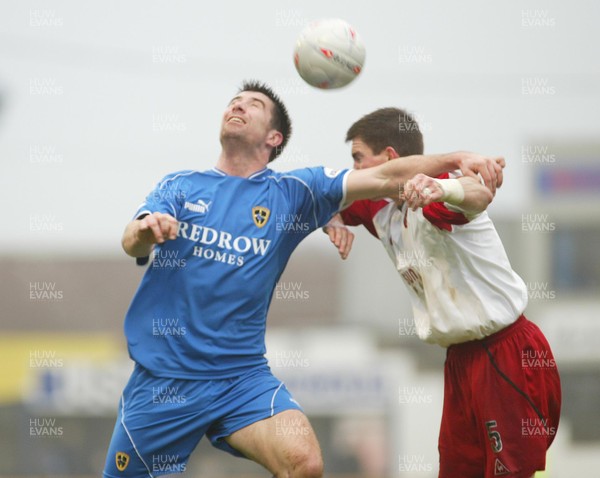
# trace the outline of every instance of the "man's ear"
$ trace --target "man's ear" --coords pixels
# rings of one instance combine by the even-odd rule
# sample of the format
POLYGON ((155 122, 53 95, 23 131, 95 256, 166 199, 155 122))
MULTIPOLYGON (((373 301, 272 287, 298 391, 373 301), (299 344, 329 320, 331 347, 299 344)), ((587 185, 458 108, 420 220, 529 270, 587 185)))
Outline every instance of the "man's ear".
POLYGON ((400 157, 394 148, 390 146, 389 146, 385 148, 385 153, 387 156, 388 160, 395 159, 400 157))
POLYGON ((267 137, 266 142, 271 147, 275 148, 282 144, 283 140, 283 136, 282 133, 274 129, 269 132, 269 133, 267 137))

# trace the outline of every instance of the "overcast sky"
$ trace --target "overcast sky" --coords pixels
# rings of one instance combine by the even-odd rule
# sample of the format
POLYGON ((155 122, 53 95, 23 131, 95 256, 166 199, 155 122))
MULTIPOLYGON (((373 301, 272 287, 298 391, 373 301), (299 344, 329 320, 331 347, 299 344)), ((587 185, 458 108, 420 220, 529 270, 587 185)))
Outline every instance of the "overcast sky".
POLYGON ((551 142, 598 144, 600 136, 600 63, 598 59, 600 4, 591 0, 571 4, 557 0, 490 2, 473 1, 302 1, 219 2, 134 0, 93 2, 53 1, 4 2, 0 8, 0 192, 4 210, 0 245, 3 253, 120 253, 119 238, 128 219, 155 183, 168 172, 183 169, 208 169, 214 164, 219 152, 218 133, 221 114, 243 78, 258 78, 271 84, 286 101, 294 121, 294 134, 286 152, 272 167, 282 170, 324 164, 335 168, 350 167, 349 147, 343 141, 347 128, 362 115, 382 106, 400 106, 414 113, 423 127, 427 153, 466 149, 507 156, 506 185, 499 193, 492 208, 497 215, 519 214, 530 199, 532 168, 543 167, 523 158, 523 148, 531 144, 548 148, 551 142), (365 41, 367 57, 363 72, 356 82, 340 91, 318 91, 301 82, 291 61, 295 39, 309 20, 339 16, 353 25, 365 41))

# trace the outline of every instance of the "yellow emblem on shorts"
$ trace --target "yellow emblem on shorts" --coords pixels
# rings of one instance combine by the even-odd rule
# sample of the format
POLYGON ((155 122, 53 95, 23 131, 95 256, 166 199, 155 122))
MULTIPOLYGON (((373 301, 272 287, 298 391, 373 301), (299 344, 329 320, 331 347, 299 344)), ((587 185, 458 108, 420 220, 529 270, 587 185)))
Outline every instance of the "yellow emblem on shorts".
POLYGON ((265 207, 260 206, 256 206, 252 208, 252 215, 254 223, 257 227, 262 228, 267 222, 269 218, 270 214, 270 210, 265 207))
POLYGON ((117 452, 115 458, 117 469, 120 471, 124 471, 127 467, 129 463, 130 459, 129 455, 127 453, 121 452, 117 452))

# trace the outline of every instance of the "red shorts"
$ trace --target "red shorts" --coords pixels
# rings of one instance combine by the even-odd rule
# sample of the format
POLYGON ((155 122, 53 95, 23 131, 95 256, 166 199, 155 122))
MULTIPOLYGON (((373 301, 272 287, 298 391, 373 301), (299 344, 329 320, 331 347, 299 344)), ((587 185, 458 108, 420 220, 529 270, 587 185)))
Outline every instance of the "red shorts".
POLYGON ((558 427, 561 403, 561 392, 559 375, 549 344, 537 326, 522 316, 516 322, 485 339, 448 347, 445 369, 445 388, 442 420, 439 441, 440 463, 440 478, 493 478, 497 477, 528 478, 536 471, 545 469, 545 454, 553 440, 558 427))

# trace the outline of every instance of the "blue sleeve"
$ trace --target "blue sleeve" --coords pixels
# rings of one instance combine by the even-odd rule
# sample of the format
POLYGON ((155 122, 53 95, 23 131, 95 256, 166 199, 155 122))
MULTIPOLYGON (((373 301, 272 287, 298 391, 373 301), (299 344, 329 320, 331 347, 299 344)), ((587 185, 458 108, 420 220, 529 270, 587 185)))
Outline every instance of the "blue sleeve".
POLYGON ((315 228, 321 227, 326 224, 335 213, 339 211, 345 199, 346 193, 346 182, 349 169, 335 171, 325 167, 302 168, 284 174, 283 177, 287 179, 286 184, 290 194, 289 199, 295 206, 297 210, 303 210, 313 218, 315 228))
POLYGON ((177 219, 179 212, 185 201, 186 193, 186 183, 182 177, 188 172, 182 171, 166 175, 148 195, 143 203, 138 208, 133 217, 134 219, 146 214, 157 212, 169 214, 177 219))

